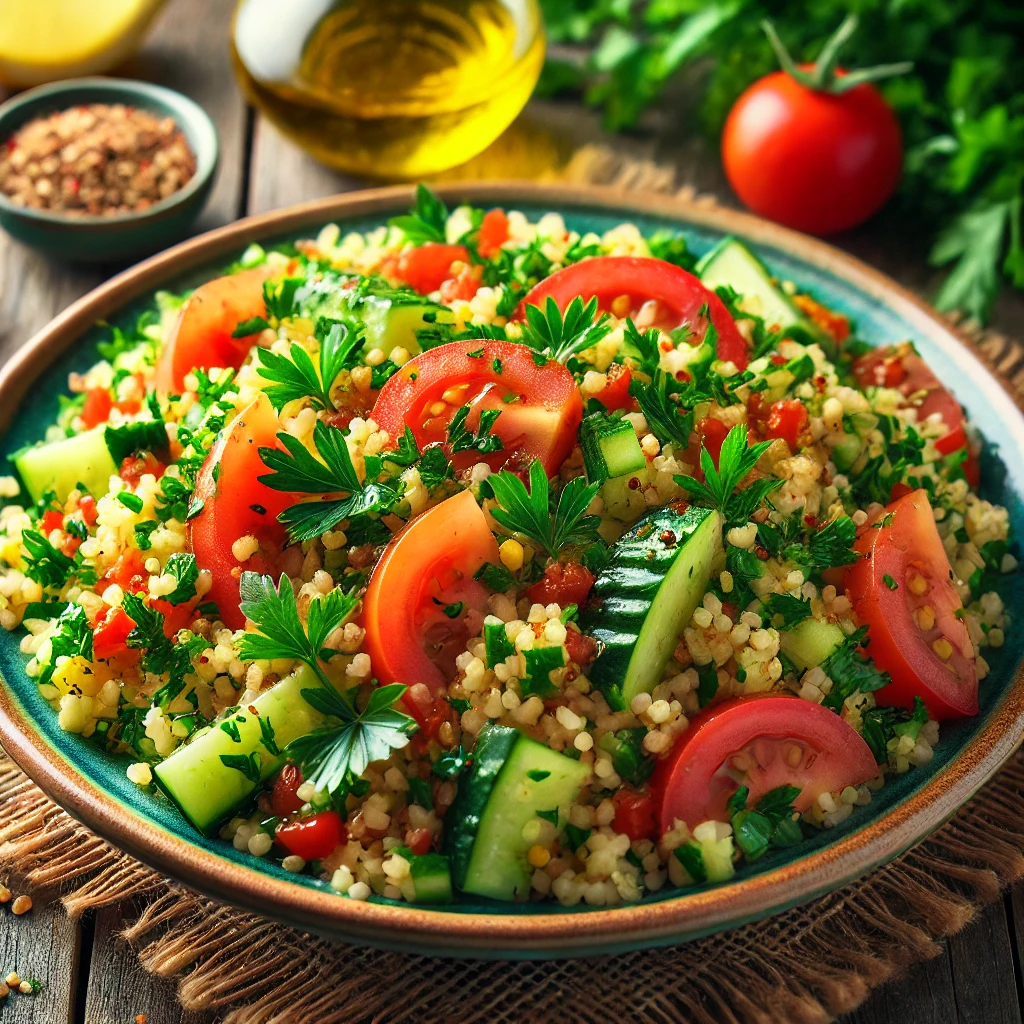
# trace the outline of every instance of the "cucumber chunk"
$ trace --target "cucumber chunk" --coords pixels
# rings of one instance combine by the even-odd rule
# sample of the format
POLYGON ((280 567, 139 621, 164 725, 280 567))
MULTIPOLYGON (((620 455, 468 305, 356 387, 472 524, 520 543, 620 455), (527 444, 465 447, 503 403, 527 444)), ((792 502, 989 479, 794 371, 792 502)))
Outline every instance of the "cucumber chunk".
POLYGON ((588 481, 593 482, 619 477, 645 469, 647 462, 632 425, 628 420, 610 418, 603 415, 593 415, 584 420, 580 432, 581 447, 588 481))
POLYGON ((532 870, 526 856, 532 841, 524 837, 525 827, 541 813, 555 811, 562 821, 590 774, 590 767, 561 754, 511 728, 490 723, 481 730, 472 754, 472 764, 460 781, 458 793, 446 817, 445 851, 449 857, 454 885, 465 892, 503 900, 523 899, 529 895, 532 870))
POLYGON ((780 644, 782 652, 800 669, 805 670, 819 665, 845 642, 846 636, 838 625, 808 617, 780 635, 780 644))
POLYGON ((842 437, 832 449, 832 459, 836 466, 841 472, 845 472, 851 468, 863 450, 864 444, 860 437, 855 434, 847 434, 842 437))
POLYGON ((448 857, 435 853, 409 856, 410 864, 410 873, 415 891, 417 903, 443 904, 453 902, 453 891, 448 857))
POLYGON ((417 331, 431 327, 434 323, 454 324, 454 315, 449 308, 430 303, 398 303, 386 298, 365 296, 356 313, 365 325, 365 337, 364 352, 380 348, 387 357, 395 347, 405 348, 412 356, 419 353, 422 347, 417 336, 417 331))
POLYGON ((703 598, 714 563, 722 551, 722 517, 716 510, 691 506, 681 513, 669 507, 652 512, 621 537, 614 549, 610 563, 594 584, 592 605, 583 621, 583 629, 604 645, 601 653, 588 674, 615 710, 625 710, 638 693, 652 691, 659 681, 680 633, 703 598))
POLYGON ((311 689, 321 686, 310 669, 303 666, 255 698, 251 703, 259 715, 242 708, 225 722, 215 724, 197 735, 153 769, 158 784, 199 831, 208 833, 250 796, 283 763, 283 758, 268 748, 260 721, 268 722, 273 730, 273 745, 279 751, 294 739, 312 732, 325 717, 304 700, 301 689, 311 689), (255 755, 259 781, 224 762, 221 757, 248 757, 255 755))
POLYGON ((767 327, 784 329, 797 326, 808 332, 816 341, 822 337, 822 332, 803 315, 798 308, 773 282, 769 270, 742 242, 728 236, 698 262, 696 272, 702 283, 711 290, 723 285, 730 286, 739 296, 741 309, 763 319, 767 327))
POLYGON ((105 442, 103 426, 68 438, 23 449, 13 456, 13 461, 30 496, 36 502, 49 490, 55 491, 59 501, 65 501, 69 493, 81 483, 97 499, 108 492, 110 477, 118 471, 105 442))

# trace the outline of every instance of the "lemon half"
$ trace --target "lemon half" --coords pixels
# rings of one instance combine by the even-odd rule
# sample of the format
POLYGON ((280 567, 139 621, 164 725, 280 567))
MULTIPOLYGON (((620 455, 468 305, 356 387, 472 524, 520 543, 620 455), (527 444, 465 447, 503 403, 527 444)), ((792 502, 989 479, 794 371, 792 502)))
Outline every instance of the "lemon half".
POLYGON ((0 0, 0 82, 14 86, 27 86, 80 75, 104 72, 127 58, 134 49, 164 0, 0 0))

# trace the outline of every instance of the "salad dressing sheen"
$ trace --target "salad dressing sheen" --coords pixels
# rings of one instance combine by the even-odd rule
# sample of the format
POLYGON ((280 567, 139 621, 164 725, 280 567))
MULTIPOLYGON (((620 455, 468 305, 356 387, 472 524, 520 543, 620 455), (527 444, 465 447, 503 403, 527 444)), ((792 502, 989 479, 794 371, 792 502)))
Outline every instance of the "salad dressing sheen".
POLYGON ((284 6, 275 0, 240 0, 232 31, 232 56, 236 71, 249 98, 280 130, 321 161, 343 170, 382 177, 410 178, 443 170, 475 156, 503 132, 524 106, 539 76, 546 47, 536 0, 297 0, 284 6))

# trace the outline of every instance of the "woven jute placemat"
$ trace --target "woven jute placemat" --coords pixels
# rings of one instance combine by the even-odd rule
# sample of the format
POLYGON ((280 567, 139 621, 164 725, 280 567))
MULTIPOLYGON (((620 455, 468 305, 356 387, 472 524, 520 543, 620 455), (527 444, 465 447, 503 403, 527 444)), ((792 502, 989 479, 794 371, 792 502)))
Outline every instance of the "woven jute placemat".
MULTIPOLYGON (((675 948, 577 960, 495 964, 412 956, 332 943, 192 893, 122 853, 69 817, 0 752, 0 867, 37 892, 58 891, 70 916, 129 901, 133 910, 124 938, 149 973, 177 981, 178 998, 187 1010, 218 1010, 225 1024, 388 1024, 421 1020, 480 1024, 824 1024, 860 1005, 871 989, 941 951, 938 941, 962 928, 1007 885, 1024 877, 1024 754, 1019 752, 947 825, 897 860, 853 884, 769 920, 675 948)), ((564 173, 570 179, 661 192, 675 191, 672 169, 625 159, 593 146, 577 154, 564 173)), ((1024 406, 1024 348, 997 334, 970 332, 976 350, 1024 406)))

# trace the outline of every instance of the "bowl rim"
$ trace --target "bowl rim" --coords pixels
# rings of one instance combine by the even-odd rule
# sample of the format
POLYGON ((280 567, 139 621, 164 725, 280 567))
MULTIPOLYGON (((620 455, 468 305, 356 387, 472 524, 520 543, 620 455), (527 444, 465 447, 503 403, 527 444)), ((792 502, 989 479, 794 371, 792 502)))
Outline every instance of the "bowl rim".
MULTIPOLYGON (((11 135, 33 119, 34 108, 50 99, 83 91, 99 94, 120 94, 136 98, 134 105, 153 113, 163 113, 154 106, 158 101, 173 111, 172 115, 196 159, 196 170, 186 185, 144 210, 110 217, 92 214, 70 216, 16 204, 4 193, 0 191, 0 213, 69 229, 128 228, 159 218, 168 211, 187 202, 207 187, 218 167, 220 151, 219 140, 215 125, 204 109, 188 96, 170 88, 141 80, 97 75, 61 80, 33 87, 18 93, 0 105, 0 145, 4 145, 11 135)), ((66 109, 77 104, 71 103, 57 109, 66 109)), ((86 102, 102 102, 97 98, 86 102)))
MULTIPOLYGON (((512 959, 580 956, 677 943, 761 919, 834 890, 892 859, 945 823, 1011 756, 1024 734, 1024 665, 1018 665, 1003 695, 976 736, 923 788, 878 819, 817 851, 762 874, 714 888, 694 890, 657 902, 575 913, 477 914, 359 902, 262 873, 197 847, 123 805, 67 765, 28 720, 9 684, 0 685, 0 740, 11 756, 41 788, 73 815, 127 853, 203 893, 300 928, 350 942, 434 955, 512 959)), ((881 302, 969 362, 976 362, 999 387, 991 400, 1019 419, 1022 415, 1007 383, 999 379, 923 301, 878 271, 822 242, 743 213, 674 197, 637 194, 600 186, 541 185, 517 181, 443 185, 435 191, 448 202, 527 204, 555 210, 597 209, 631 216, 661 217, 745 238, 834 273, 881 302)), ((412 187, 398 186, 328 197, 251 217, 185 241, 126 270, 72 304, 26 343, 0 370, 0 432, 6 429, 33 382, 95 322, 170 279, 267 238, 283 236, 340 218, 352 219, 390 212, 412 200, 412 187)))

